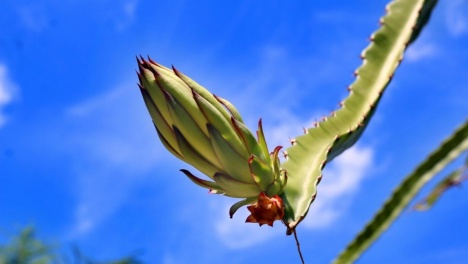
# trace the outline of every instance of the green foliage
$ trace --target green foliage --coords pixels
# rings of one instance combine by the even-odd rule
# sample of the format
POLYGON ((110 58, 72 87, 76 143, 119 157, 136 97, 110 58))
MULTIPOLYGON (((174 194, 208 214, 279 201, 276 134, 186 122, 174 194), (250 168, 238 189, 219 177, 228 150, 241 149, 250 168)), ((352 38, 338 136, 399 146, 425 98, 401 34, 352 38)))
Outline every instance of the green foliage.
POLYGON ((65 264, 69 263, 78 264, 141 264, 142 262, 133 256, 125 257, 117 260, 109 261, 96 261, 84 255, 78 248, 74 248, 72 258, 65 257, 57 252, 58 248, 49 245, 37 238, 33 227, 26 227, 17 235, 12 238, 10 242, 5 245, 0 245, 0 264, 65 264))
POLYGON ((56 256, 53 252, 53 248, 50 246, 45 244, 41 241, 36 238, 34 229, 31 227, 27 227, 17 236, 13 238, 9 244, 0 247, 0 264, 20 264, 24 263, 31 264, 43 264, 52 263, 56 260, 56 256))

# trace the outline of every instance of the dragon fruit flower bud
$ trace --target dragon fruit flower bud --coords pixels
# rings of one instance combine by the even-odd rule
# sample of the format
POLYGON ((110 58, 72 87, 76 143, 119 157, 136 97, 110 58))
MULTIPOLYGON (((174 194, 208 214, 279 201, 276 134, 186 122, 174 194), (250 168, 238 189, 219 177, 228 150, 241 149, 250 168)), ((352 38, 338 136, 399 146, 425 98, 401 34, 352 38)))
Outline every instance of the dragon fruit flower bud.
POLYGON ((286 172, 280 168, 280 162, 278 156, 281 147, 276 147, 270 154, 268 150, 260 119, 256 138, 245 125, 237 109, 229 102, 212 94, 204 88, 174 68, 169 69, 149 59, 137 58, 139 70, 138 74, 140 90, 159 137, 165 148, 175 156, 189 164, 207 176, 210 180, 199 178, 187 170, 181 170, 189 179, 199 186, 209 189, 211 193, 221 194, 226 196, 244 199, 232 205, 230 212, 231 218, 236 210, 244 205, 263 205, 266 198, 273 198, 275 206, 266 206, 248 207, 252 215, 247 218, 248 222, 271 225, 274 220, 282 219, 283 208, 281 199, 277 195, 282 193, 287 179, 286 172))

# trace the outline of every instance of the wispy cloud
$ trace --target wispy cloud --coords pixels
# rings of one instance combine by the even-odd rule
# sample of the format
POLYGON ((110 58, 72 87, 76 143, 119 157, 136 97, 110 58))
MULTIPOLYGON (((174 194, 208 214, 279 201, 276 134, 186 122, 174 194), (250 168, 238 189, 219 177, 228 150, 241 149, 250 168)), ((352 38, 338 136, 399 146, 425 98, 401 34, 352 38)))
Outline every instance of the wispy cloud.
POLYGON ((27 6, 23 6, 18 9, 19 14, 20 22, 24 26, 31 32, 38 33, 42 31, 49 26, 49 21, 44 9, 43 6, 37 5, 31 5, 27 6))
MULTIPOLYGON (((250 213, 245 208, 241 208, 231 220, 227 215, 229 208, 232 204, 225 204, 219 211, 218 221, 215 225, 216 234, 223 244, 230 248, 235 249, 245 248, 265 241, 274 236, 280 235, 284 235, 284 225, 277 221, 274 225, 274 229, 268 226, 263 226, 259 228, 258 224, 245 223, 245 220, 250 213)), ((232 203, 234 203, 233 199, 232 203)))
POLYGON ((139 1, 140 0, 125 0, 122 4, 119 13, 119 18, 116 23, 117 27, 117 30, 122 31, 120 30, 125 30, 134 20, 139 1))
MULTIPOLYGON (((325 169, 324 174, 324 178, 319 186, 317 198, 310 208, 308 215, 302 222, 303 227, 311 229, 325 228, 329 227, 341 217, 341 215, 345 214, 354 194, 358 191, 365 177, 369 175, 369 172, 372 165, 373 153, 372 148, 356 146, 348 150, 331 163, 330 167, 325 169)), ((216 206, 219 215, 215 224, 217 237, 228 247, 235 249, 248 247, 262 242, 279 235, 284 235, 284 226, 277 222, 274 228, 258 228, 258 225, 245 223, 245 219, 249 213, 245 208, 241 208, 236 214, 233 219, 228 219, 227 214, 230 204, 226 203, 216 206)))
POLYGON ((446 17, 445 15, 446 21, 446 25, 450 33, 454 36, 459 36, 468 33, 468 0, 453 0, 447 2, 446 17))
POLYGON ((67 144, 79 154, 79 159, 76 160, 75 169, 77 180, 77 205, 75 211, 75 224, 70 236, 80 236, 88 233, 110 216, 125 202, 132 189, 153 169, 161 162, 159 153, 163 153, 160 149, 155 132, 145 108, 137 91, 128 87, 119 88, 81 103, 68 109, 65 114, 75 128, 67 140, 67 144), (152 138, 155 144, 148 143, 152 138))
POLYGON ((438 50, 435 44, 427 42, 422 41, 418 41, 414 45, 409 47, 406 53, 405 57, 407 61, 412 62, 416 62, 420 61, 424 59, 433 57, 437 55, 438 50))
POLYGON ((0 64, 0 127, 2 127, 5 123, 7 119, 4 113, 2 113, 3 108, 12 101, 14 92, 17 91, 17 86, 10 80, 8 76, 8 72, 7 68, 4 64, 0 64))
POLYGON ((347 209, 353 196, 358 190, 366 176, 369 176, 373 158, 373 152, 370 147, 354 146, 335 159, 323 172, 324 177, 319 186, 317 197, 309 210, 308 215, 302 223, 303 226, 311 229, 328 227, 334 223, 347 209))

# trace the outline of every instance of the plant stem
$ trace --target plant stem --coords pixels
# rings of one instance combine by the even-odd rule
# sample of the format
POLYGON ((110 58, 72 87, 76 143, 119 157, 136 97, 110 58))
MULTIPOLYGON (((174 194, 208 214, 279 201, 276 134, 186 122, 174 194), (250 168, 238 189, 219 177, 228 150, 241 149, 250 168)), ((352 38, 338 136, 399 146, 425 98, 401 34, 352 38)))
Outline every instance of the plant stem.
POLYGON ((296 243, 296 244, 298 251, 302 264, 306 264, 305 263, 300 247, 300 244, 297 236, 296 229, 294 229, 293 234, 294 232, 294 236, 296 243))

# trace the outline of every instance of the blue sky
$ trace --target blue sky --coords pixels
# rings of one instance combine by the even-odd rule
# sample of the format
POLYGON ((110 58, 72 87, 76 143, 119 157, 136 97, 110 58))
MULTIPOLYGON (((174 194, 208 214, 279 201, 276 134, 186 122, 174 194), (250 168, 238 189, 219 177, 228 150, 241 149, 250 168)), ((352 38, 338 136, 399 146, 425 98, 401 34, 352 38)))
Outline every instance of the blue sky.
MULTIPOLYGON (((262 117, 269 146, 288 145, 288 138, 301 134, 302 128, 332 111, 347 94, 345 87, 353 80, 353 71, 360 63, 359 55, 384 12, 386 1, 267 1, 235 1, 59 0, 39 1, 3 0, 0 4, 0 206, 0 232, 7 233, 29 224, 35 224, 41 237, 68 245, 77 245, 90 256, 105 259, 136 253, 149 263, 292 263, 299 262, 293 238, 285 236, 285 228, 278 221, 273 228, 243 223, 247 214, 246 209, 240 210, 233 220, 228 218, 228 208, 235 200, 209 194, 189 181, 178 169, 191 168, 170 155, 159 142, 137 87, 135 55, 148 55, 165 66, 173 65, 218 95, 228 99, 237 106, 250 128, 262 117)), ((468 0, 453 0, 440 2, 429 25, 415 44, 408 51, 373 120, 359 143, 327 167, 316 201, 298 231, 306 261, 313 263, 328 263, 353 237, 370 218, 400 180, 465 119, 468 112, 468 0)), ((461 263, 468 258, 468 203, 466 187, 448 192, 432 211, 421 213, 407 211, 358 263, 461 263)))

